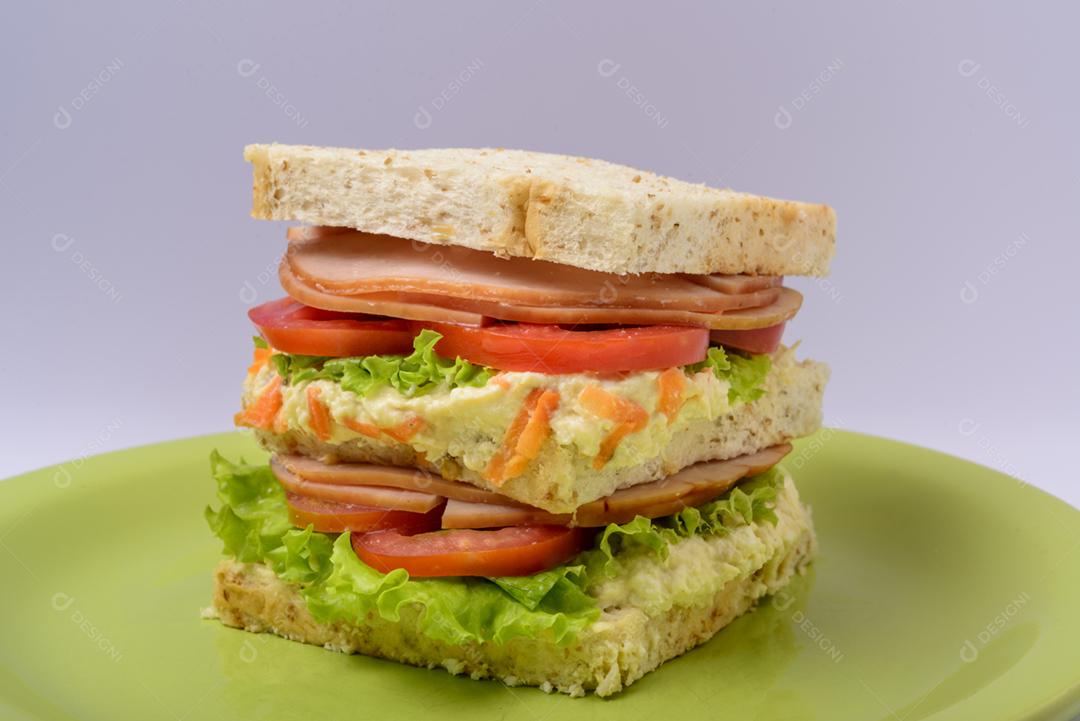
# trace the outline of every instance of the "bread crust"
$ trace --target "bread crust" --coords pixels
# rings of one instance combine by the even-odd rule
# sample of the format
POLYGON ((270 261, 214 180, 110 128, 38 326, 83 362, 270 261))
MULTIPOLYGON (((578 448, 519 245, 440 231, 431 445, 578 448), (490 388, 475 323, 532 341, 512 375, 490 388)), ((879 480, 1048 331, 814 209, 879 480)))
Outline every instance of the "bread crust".
MULTIPOLYGON (((735 533, 760 535, 756 559, 737 577, 725 583, 704 602, 678 605, 654 613, 628 599, 605 608, 597 621, 583 631, 570 647, 559 647, 546 638, 516 638, 502 645, 489 642, 452 645, 423 636, 416 623, 417 609, 408 607, 396 624, 373 615, 359 623, 320 623, 312 617, 298 588, 279 580, 267 566, 224 560, 215 571, 213 605, 209 612, 227 625, 255 632, 264 632, 346 653, 360 653, 427 668, 440 668, 477 679, 497 679, 509 685, 531 685, 576 696, 592 691, 601 696, 613 695, 667 661, 709 640, 722 628, 755 605, 763 596, 778 592, 806 567, 817 549, 808 509, 801 505, 790 481, 776 506, 780 520, 776 526, 738 528, 735 533)), ((682 552, 677 543, 671 547, 668 560, 682 552)), ((720 543, 717 537, 703 543, 720 543)))
POLYGON ((429 243, 459 245, 501 254, 528 257, 613 273, 744 273, 770 275, 825 275, 834 252, 836 215, 829 206, 762 197, 695 184, 599 160, 518 150, 488 149, 365 150, 272 144, 247 146, 244 157, 254 166, 252 217, 359 229, 429 243))

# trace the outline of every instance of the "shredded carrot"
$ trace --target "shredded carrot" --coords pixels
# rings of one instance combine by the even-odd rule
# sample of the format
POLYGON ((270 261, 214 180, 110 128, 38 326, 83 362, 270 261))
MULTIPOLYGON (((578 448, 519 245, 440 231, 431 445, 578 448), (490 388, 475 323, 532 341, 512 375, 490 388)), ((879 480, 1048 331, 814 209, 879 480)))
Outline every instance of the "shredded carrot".
POLYGON ((254 350, 253 361, 248 370, 248 374, 251 375, 260 371, 268 362, 272 353, 272 349, 257 347, 254 350))
POLYGON ((549 434, 551 417, 557 408, 560 400, 558 392, 554 390, 545 390, 538 398, 525 426, 516 441, 513 454, 506 463, 502 473, 503 479, 516 477, 524 471, 529 462, 539 454, 542 444, 549 434))
POLYGON ((603 418, 613 421, 617 424, 601 443, 597 454, 593 462, 593 467, 600 470, 613 455, 618 445, 626 435, 640 431, 645 428, 648 422, 648 413, 637 403, 610 393, 595 385, 584 388, 579 395, 578 400, 588 411, 603 418))
POLYGON ((341 421, 350 429, 365 436, 377 439, 385 435, 401 443, 406 443, 426 426, 426 422, 418 416, 414 416, 397 425, 386 428, 381 428, 375 425, 366 423, 353 419, 348 419, 341 421))
POLYGON ((332 434, 332 425, 333 421, 329 409, 320 399, 321 391, 319 387, 309 385, 306 390, 309 414, 309 423, 317 438, 323 441, 329 440, 332 434))
POLYGON ((283 403, 283 399, 280 388, 282 380, 280 376, 276 376, 268 383, 256 400, 235 416, 234 421, 236 425, 264 429, 270 429, 283 403))
POLYGON ((505 474, 506 466, 513 456, 519 439, 528 424, 532 412, 544 390, 537 387, 529 393, 522 406, 505 433, 500 446, 490 461, 484 472, 484 477, 496 485, 500 485, 508 478, 505 474))
POLYGON ((606 419, 618 422, 633 421, 647 421, 648 415, 639 404, 606 391, 595 385, 585 386, 579 395, 578 401, 590 412, 606 419))
POLYGON ((382 432, 399 442, 406 443, 414 436, 425 427, 426 424, 424 420, 418 416, 414 416, 395 426, 382 429, 382 432))
POLYGON ((275 434, 282 435, 288 431, 288 419, 285 413, 277 413, 272 424, 272 430, 275 434))
POLYGON ((603 440, 600 445, 598 452, 593 461, 593 467, 598 470, 603 468, 610 459, 621 441, 626 436, 641 429, 643 425, 640 427, 630 422, 623 422, 616 426, 603 440))
POLYGON ((679 368, 669 368, 658 377, 659 394, 657 409, 667 417, 669 424, 673 422, 681 409, 686 382, 685 373, 679 368))
POLYGON ((361 422, 354 419, 345 419, 343 422, 349 429, 366 436, 373 438, 378 438, 381 433, 380 429, 374 425, 361 422))

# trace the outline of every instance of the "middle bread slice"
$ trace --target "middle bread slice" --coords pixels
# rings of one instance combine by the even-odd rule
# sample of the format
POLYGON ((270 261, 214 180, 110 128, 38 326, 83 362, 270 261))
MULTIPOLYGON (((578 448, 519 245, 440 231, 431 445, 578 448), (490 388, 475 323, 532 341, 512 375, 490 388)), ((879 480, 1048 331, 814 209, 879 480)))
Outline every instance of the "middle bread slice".
POLYGON ((664 378, 665 371, 645 371, 604 379, 591 374, 548 375, 506 371, 477 384, 445 388, 411 397, 390 386, 364 395, 347 388, 348 383, 285 370, 282 364, 269 362, 253 366, 244 384, 244 408, 254 405, 270 386, 281 391, 281 408, 272 429, 256 429, 258 440, 273 453, 303 455, 329 462, 372 463, 427 468, 450 480, 459 480, 552 513, 567 513, 623 488, 661 479, 693 464, 745 455, 815 432, 821 423, 821 401, 829 370, 823 363, 795 360, 794 349, 782 349, 772 356, 770 369, 752 398, 741 395, 707 368, 696 371, 679 369, 664 378), (664 385, 669 377, 678 383, 678 403, 672 404, 664 385))

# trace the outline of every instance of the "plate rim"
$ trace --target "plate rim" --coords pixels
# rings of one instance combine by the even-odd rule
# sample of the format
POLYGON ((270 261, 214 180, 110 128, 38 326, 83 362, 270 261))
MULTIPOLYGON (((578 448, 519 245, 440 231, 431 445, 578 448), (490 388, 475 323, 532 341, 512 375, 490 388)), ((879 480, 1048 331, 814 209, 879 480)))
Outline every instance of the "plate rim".
MULTIPOLYGON (((209 447, 225 439, 254 439, 253 435, 240 430, 231 430, 170 439, 131 446, 101 453, 77 457, 37 468, 0 479, 0 499, 7 493, 19 492, 35 494, 31 484, 41 483, 37 476, 76 462, 84 465, 106 463, 116 457, 145 451, 164 446, 177 446, 187 443, 201 443, 209 447)), ((831 426, 824 426, 806 439, 827 431, 850 437, 854 440, 863 439, 901 447, 905 453, 913 452, 932 455, 944 461, 975 466, 982 472, 993 474, 995 484, 1021 484, 1027 490, 1035 490, 1045 498, 1043 502, 1050 501, 1071 512, 1068 519, 1080 527, 1080 510, 1064 500, 1032 483, 994 468, 948 452, 878 435, 831 426)), ((1032 704, 1015 721, 1080 721, 1080 666, 1075 676, 1069 684, 1040 699, 1032 699, 1032 704)), ((117 474, 110 477, 109 483, 122 483, 125 474, 117 474)))

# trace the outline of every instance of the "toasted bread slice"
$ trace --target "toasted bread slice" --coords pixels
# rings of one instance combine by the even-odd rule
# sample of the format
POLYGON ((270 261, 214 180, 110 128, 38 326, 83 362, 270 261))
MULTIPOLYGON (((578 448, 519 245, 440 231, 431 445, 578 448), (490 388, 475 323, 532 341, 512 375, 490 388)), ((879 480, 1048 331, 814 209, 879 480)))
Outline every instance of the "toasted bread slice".
POLYGON ((350 228, 435 244, 449 244, 621 274, 651 272, 704 274, 825 275, 835 247, 835 214, 829 206, 767 198, 686 182, 599 160, 518 150, 484 149, 363 150, 271 144, 247 146, 244 156, 254 167, 253 217, 350 228))
POLYGON ((375 617, 321 624, 312 617, 298 587, 280 580, 267 566, 224 560, 216 570, 213 605, 208 613, 230 626, 277 635, 347 653, 361 653, 428 668, 441 668, 476 679, 493 678, 509 685, 530 685, 579 696, 590 690, 601 696, 613 695, 658 666, 704 642, 763 597, 781 590, 812 558, 816 545, 809 512, 800 502, 793 483, 788 478, 776 501, 777 524, 761 522, 736 528, 726 535, 688 538, 671 544, 666 559, 645 550, 623 565, 623 574, 590 590, 603 608, 600 618, 585 629, 569 647, 558 646, 548 638, 516 638, 504 644, 486 642, 452 645, 424 636, 416 625, 417 609, 409 606, 396 623, 375 617))

